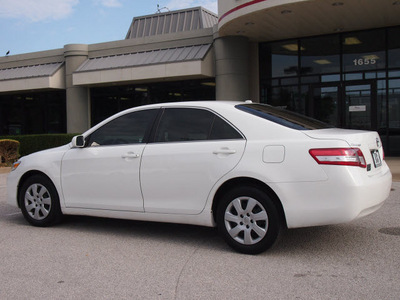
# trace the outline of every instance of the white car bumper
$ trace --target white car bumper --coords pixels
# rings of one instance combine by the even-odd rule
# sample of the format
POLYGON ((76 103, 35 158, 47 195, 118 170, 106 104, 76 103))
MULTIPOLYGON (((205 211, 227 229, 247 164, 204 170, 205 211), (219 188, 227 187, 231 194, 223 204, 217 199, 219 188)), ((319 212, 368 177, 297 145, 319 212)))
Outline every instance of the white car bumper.
POLYGON ((374 212, 380 208, 389 195, 392 183, 392 176, 390 171, 385 162, 380 172, 372 176, 366 175, 364 169, 351 167, 331 166, 324 167, 328 170, 328 177, 335 179, 325 181, 313 182, 289 183, 277 184, 274 188, 281 200, 284 208, 288 228, 293 228, 324 225, 346 223, 374 212))

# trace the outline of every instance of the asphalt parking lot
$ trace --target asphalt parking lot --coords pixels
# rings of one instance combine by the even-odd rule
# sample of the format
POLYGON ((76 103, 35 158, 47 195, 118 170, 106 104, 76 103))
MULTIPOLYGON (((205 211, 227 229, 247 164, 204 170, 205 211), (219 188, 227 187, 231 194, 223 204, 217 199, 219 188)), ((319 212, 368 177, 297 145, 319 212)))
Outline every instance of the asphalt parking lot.
POLYGON ((399 299, 400 291, 400 182, 394 182, 390 197, 382 208, 374 214, 348 224, 285 231, 279 242, 268 252, 255 256, 244 255, 233 252, 217 234, 216 229, 192 226, 80 217, 69 217, 60 225, 50 228, 35 228, 27 224, 18 210, 6 204, 6 174, 0 174, 0 299, 252 299, 399 299))

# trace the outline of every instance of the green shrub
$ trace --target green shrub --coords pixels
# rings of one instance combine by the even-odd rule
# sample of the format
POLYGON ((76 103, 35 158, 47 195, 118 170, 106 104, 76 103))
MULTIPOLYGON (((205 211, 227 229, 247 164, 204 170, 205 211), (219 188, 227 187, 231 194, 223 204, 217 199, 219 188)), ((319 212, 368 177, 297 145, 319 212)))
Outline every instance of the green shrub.
POLYGON ((39 135, 16 135, 12 136, 0 137, 0 138, 12 139, 18 141, 20 144, 19 152, 21 156, 25 156, 32 153, 43 150, 60 146, 67 144, 71 142, 73 136, 78 134, 41 134, 39 135))
POLYGON ((10 139, 0 139, 0 164, 4 162, 7 166, 9 166, 15 161, 19 158, 19 148, 20 144, 18 141, 10 139))

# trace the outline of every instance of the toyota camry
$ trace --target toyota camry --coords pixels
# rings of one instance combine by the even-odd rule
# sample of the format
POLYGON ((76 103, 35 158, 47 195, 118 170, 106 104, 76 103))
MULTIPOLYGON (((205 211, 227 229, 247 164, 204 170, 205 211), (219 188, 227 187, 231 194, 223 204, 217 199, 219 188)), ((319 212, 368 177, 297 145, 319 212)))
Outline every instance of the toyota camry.
POLYGON ((59 222, 63 215, 81 215, 149 221, 181 223, 217 227, 227 244, 239 252, 253 254, 262 252, 272 246, 283 229, 343 223, 368 215, 381 207, 390 192, 392 177, 385 160, 381 140, 376 132, 333 128, 321 122, 281 109, 249 101, 238 102, 210 101, 206 102, 188 102, 148 105, 129 109, 112 116, 81 135, 74 137, 68 145, 28 155, 15 163, 8 179, 8 202, 20 208, 27 221, 36 226, 48 226, 59 222))

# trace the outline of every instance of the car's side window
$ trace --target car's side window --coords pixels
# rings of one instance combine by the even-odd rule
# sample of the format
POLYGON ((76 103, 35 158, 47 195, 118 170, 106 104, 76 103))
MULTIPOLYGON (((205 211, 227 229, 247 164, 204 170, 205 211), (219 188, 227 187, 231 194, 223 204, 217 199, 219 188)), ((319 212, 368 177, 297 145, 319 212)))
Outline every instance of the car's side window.
POLYGON ((230 139, 243 139, 242 135, 234 128, 224 120, 217 116, 215 116, 215 118, 209 139, 211 140, 230 139))
POLYGON ((89 147, 111 145, 133 144, 146 142, 145 138, 149 133, 158 111, 156 108, 151 110, 137 111, 138 112, 129 113, 111 121, 101 127, 91 134, 87 140, 87 144, 89 147))
POLYGON ((168 142, 191 141, 226 139, 241 139, 242 137, 234 128, 212 112, 202 109, 180 108, 166 108, 160 121, 155 137, 155 142, 168 142))

